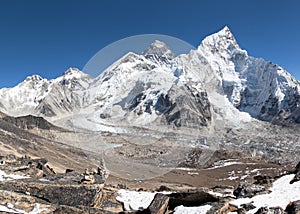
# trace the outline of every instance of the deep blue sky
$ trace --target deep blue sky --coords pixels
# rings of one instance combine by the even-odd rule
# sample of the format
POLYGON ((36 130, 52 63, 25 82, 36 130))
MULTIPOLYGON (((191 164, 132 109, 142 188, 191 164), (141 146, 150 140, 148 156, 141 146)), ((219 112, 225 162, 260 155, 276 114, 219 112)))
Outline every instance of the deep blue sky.
POLYGON ((241 47, 247 50, 250 55, 257 57, 262 57, 284 67, 298 79, 300 79, 300 1, 296 0, 285 1, 281 0, 174 0, 89 0, 82 1, 75 0, 0 0, 0 66, 1 72, 0 87, 10 87, 25 79, 27 75, 38 74, 47 78, 54 78, 60 75, 69 67, 77 67, 81 70, 89 59, 102 48, 111 43, 123 38, 139 34, 164 34, 179 38, 197 47, 204 37, 221 29, 226 25, 230 27, 241 47))

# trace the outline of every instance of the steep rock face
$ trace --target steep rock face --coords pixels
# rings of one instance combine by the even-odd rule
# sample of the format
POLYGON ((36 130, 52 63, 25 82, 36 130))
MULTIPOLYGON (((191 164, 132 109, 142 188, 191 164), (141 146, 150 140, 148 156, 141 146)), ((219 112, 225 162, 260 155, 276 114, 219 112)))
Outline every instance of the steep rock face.
POLYGON ((243 86, 243 90, 241 90, 240 95, 241 99, 237 106, 242 111, 248 112, 254 117, 261 119, 270 121, 276 117, 281 113, 285 112, 289 114, 295 110, 299 106, 300 100, 299 83, 289 74, 282 68, 269 62, 266 62, 261 59, 256 59, 252 57, 248 57, 243 63, 239 60, 234 59, 235 64, 239 63, 238 71, 243 79, 247 80, 243 86))
POLYGON ((198 54, 205 58, 214 71, 216 75, 222 90, 232 104, 241 111, 247 112, 253 117, 264 120, 270 121, 281 115, 285 116, 291 114, 299 105, 300 99, 299 83, 287 72, 281 67, 270 62, 267 62, 262 59, 255 58, 248 55, 246 51, 240 48, 229 28, 227 26, 219 32, 205 38, 197 50, 198 54))
POLYGON ((69 88, 67 88, 59 84, 52 84, 52 89, 46 97, 40 101, 40 103, 36 106, 34 110, 34 114, 49 117, 51 117, 63 114, 69 114, 73 111, 81 107, 84 102, 84 96, 81 96, 81 94, 69 88))
POLYGON ((210 125, 211 119, 211 112, 210 103, 207 96, 207 92, 199 92, 190 86, 186 85, 178 87, 179 86, 174 85, 171 89, 168 94, 164 96, 162 95, 156 104, 159 109, 164 109, 163 113, 164 117, 162 121, 169 125, 171 124, 176 127, 183 127, 199 129, 201 127, 210 125))
POLYGON ((6 116, 1 119, 3 120, 18 127, 18 128, 26 130, 37 128, 38 129, 42 129, 49 130, 51 129, 62 130, 62 129, 53 125, 46 120, 42 117, 37 117, 30 115, 27 116, 15 117, 6 116))

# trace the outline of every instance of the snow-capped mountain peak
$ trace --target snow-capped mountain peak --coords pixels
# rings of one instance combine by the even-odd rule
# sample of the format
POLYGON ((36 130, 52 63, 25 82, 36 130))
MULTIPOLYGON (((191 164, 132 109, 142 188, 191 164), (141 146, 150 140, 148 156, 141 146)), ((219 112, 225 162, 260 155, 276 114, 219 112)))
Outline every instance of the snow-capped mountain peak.
POLYGON ((65 79, 80 79, 84 77, 84 78, 87 77, 88 77, 88 75, 82 72, 77 68, 73 68, 71 67, 65 71, 61 77, 65 79))
POLYGON ((19 88, 24 90, 25 91, 30 90, 37 90, 45 85, 49 85, 49 81, 47 79, 40 77, 42 76, 36 75, 31 75, 33 76, 28 76, 24 81, 18 84, 15 88, 19 88))
POLYGON ((85 89, 88 87, 92 80, 92 77, 80 71, 79 69, 75 68, 68 68, 63 74, 63 75, 53 80, 54 83, 58 84, 63 85, 69 88, 80 89, 85 89))
POLYGON ((165 43, 158 40, 155 40, 146 50, 142 52, 143 55, 147 57, 155 55, 154 56, 162 57, 166 58, 170 60, 174 58, 175 56, 175 55, 169 47, 165 43))
POLYGON ((223 93, 232 104, 241 111, 249 113, 253 117, 268 121, 273 120, 280 114, 289 114, 294 111, 300 103, 299 96, 299 85, 295 79, 283 69, 273 63, 260 59, 249 56, 247 51, 241 49, 232 33, 228 27, 224 27, 223 29, 216 33, 205 38, 197 49, 198 55, 205 58, 216 74, 217 79, 219 79, 219 86, 223 93))
POLYGON ((206 37, 202 42, 199 47, 198 50, 212 51, 210 52, 215 53, 217 52, 222 55, 225 54, 226 57, 230 56, 233 51, 240 48, 235 38, 230 29, 226 26, 218 32, 206 37))
POLYGON ((229 82, 236 82, 241 87, 241 83, 240 74, 236 70, 236 64, 231 60, 234 58, 238 58, 244 60, 248 56, 247 52, 241 49, 240 48, 234 36, 229 28, 226 25, 223 29, 218 32, 206 37, 201 43, 197 50, 198 54, 205 59, 216 73, 219 80, 221 84, 229 82))
POLYGON ((24 80, 28 82, 29 81, 36 81, 34 82, 41 81, 43 78, 41 76, 37 75, 31 75, 33 76, 29 76, 24 80))

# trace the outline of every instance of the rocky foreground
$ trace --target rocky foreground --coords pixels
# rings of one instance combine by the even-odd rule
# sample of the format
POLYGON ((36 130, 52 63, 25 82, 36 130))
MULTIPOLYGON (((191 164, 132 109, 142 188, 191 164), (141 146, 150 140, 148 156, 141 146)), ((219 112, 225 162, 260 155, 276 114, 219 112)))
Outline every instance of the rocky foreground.
MULTIPOLYGON (((74 133, 49 124, 42 118, 37 118, 32 116, 15 118, 3 115, 0 119, 0 212, 7 213, 173 213, 224 213, 248 211, 249 214, 260 211, 267 213, 267 209, 280 206, 280 212, 299 209, 296 202, 286 208, 289 202, 298 201, 300 197, 289 197, 299 192, 299 164, 296 171, 291 163, 299 162, 297 143, 291 138, 297 129, 273 129, 278 131, 280 138, 272 139, 271 135, 254 138, 239 134, 236 129, 226 133, 231 141, 209 152, 200 147, 186 151, 185 159, 170 171, 147 180, 127 179, 121 176, 116 176, 110 171, 110 176, 102 166, 98 168, 96 163, 91 161, 94 155, 76 148, 75 136, 80 139, 91 139, 89 133, 74 133), (285 197, 285 203, 278 201, 267 208, 265 204, 259 204, 256 196, 265 195, 271 191, 279 196, 291 193, 285 197), (289 175, 286 190, 281 192, 272 190, 272 185, 282 178, 286 179, 289 175), (280 142, 284 144, 285 140, 295 147, 276 145, 283 149, 279 150, 270 146, 260 146, 259 142, 267 142, 267 145, 275 145, 273 142, 280 142), (264 151, 262 155, 255 156, 252 151, 264 151), (250 150, 233 145, 249 145, 250 150), (237 144, 251 138, 251 143, 237 144), (297 176, 288 173, 298 173, 297 176)), ((164 155, 168 148, 168 144, 161 141, 156 145, 136 145, 117 135, 101 135, 98 141, 102 140, 123 145, 115 148, 111 159, 105 162, 106 166, 117 157, 125 159, 130 157, 134 162, 143 159, 148 160, 164 155)), ((151 172, 152 164, 148 167, 134 173, 142 174, 151 172)), ((123 163, 118 166, 126 172, 131 169, 130 165, 123 163)))
POLYGON ((236 180, 235 185, 221 185, 225 182, 219 181, 220 184, 212 188, 204 187, 195 187, 181 184, 175 185, 163 185, 154 190, 149 188, 140 181, 138 185, 134 188, 124 182, 123 184, 115 184, 102 167, 95 169, 87 169, 82 174, 69 169, 64 173, 56 174, 54 170, 48 164, 46 159, 33 159, 29 157, 25 157, 19 158, 13 155, 1 156, 0 175, 0 211, 7 213, 155 213, 159 214, 170 213, 273 213, 300 214, 300 163, 292 170, 275 175, 260 174, 253 177, 249 180, 244 180, 240 179, 236 180), (266 199, 274 197, 279 199, 277 206, 266 206, 257 207, 258 202, 266 199), (281 197, 299 199, 294 201, 288 201, 286 206, 283 207, 281 197), (289 183, 283 183, 284 179, 288 179, 289 183), (272 196, 272 194, 282 194, 277 196, 272 196), (283 189, 278 190, 280 184, 283 189))

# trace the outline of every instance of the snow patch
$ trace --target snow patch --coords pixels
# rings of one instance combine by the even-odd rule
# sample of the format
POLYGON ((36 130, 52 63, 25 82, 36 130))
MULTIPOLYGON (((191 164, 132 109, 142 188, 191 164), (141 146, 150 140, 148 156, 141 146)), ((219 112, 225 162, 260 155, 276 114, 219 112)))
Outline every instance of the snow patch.
POLYGON ((18 214, 20 213, 24 214, 23 213, 25 214, 27 212, 20 210, 16 209, 12 209, 14 208, 9 205, 11 204, 9 204, 6 206, 0 205, 0 212, 10 213, 14 213, 18 214))
POLYGON ((142 192, 130 191, 122 189, 117 192, 118 196, 117 196, 116 200, 123 203, 126 211, 137 210, 142 210, 146 209, 150 205, 154 198, 156 194, 157 193, 149 192, 142 192))
POLYGON ((222 160, 215 162, 213 165, 213 167, 207 169, 213 169, 220 168, 233 165, 240 165, 245 163, 237 161, 231 160, 222 160))
POLYGON ((239 206, 239 207, 243 204, 249 203, 253 203, 253 204, 256 208, 251 210, 246 213, 251 214, 252 214, 256 212, 260 207, 276 207, 278 206, 284 209, 286 208, 286 207, 290 202, 300 200, 300 194, 299 196, 300 188, 300 182, 296 182, 292 184, 288 183, 293 179, 294 175, 292 173, 291 175, 287 175, 280 178, 273 183, 273 185, 270 189, 271 193, 267 194, 257 195, 251 198, 243 198, 235 200, 230 202, 232 205, 239 206))
POLYGON ((0 170, 0 181, 10 180, 25 179, 30 177, 28 177, 14 174, 8 174, 3 171, 0 170))
POLYGON ((126 211, 143 210, 149 207, 154 198, 157 193, 167 194, 171 194, 171 192, 158 192, 132 191, 122 189, 117 192, 118 196, 117 196, 116 200, 124 204, 124 207, 126 211))
POLYGON ((174 211, 174 214, 206 214, 208 210, 210 210, 212 206, 210 205, 205 205, 197 207, 185 207, 181 205, 181 206, 176 207, 174 211))

